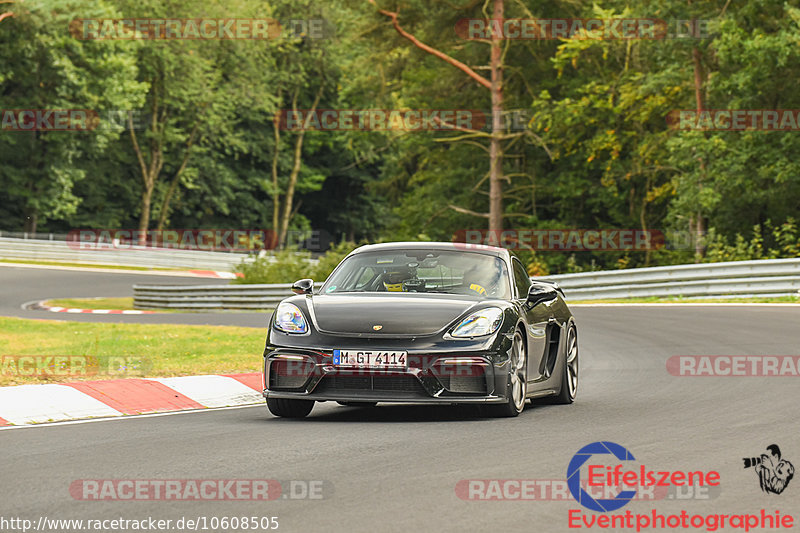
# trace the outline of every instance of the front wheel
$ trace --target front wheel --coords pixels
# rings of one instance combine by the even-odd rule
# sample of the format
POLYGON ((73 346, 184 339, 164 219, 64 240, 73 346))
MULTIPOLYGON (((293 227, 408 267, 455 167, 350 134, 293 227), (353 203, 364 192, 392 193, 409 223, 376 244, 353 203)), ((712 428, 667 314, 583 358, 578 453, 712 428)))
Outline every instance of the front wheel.
POLYGON ((292 418, 303 418, 307 416, 313 408, 315 401, 311 400, 303 400, 272 398, 267 398, 267 406, 271 413, 277 417, 292 418))
POLYGON ((561 390, 558 396, 554 397, 554 403, 561 404, 572 404, 577 394, 579 367, 577 333, 577 329, 573 323, 570 327, 567 338, 564 369, 561 382, 561 390))
POLYGON ((498 417, 517 417, 523 410, 525 405, 527 389, 527 364, 526 349, 524 340, 520 331, 518 329, 514 335, 512 346, 508 386, 507 388, 508 402, 503 404, 490 406, 492 415, 498 417))

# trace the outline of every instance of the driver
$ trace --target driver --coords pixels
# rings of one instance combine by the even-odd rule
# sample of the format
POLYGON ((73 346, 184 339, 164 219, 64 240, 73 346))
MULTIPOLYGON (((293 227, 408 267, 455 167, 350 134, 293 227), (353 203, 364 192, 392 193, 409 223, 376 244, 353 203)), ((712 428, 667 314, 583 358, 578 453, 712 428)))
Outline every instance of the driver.
POLYGON ((397 266, 386 269, 382 275, 382 282, 385 290, 389 292, 404 292, 404 281, 409 280, 414 278, 414 274, 411 269, 406 264, 401 266, 397 266))

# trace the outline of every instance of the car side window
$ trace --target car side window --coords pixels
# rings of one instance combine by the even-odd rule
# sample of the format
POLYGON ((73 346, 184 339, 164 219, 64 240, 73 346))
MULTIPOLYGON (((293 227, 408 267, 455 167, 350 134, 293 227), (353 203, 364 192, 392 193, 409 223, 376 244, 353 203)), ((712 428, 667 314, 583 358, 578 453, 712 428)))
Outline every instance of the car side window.
POLYGON ((517 291, 517 298, 522 299, 527 297, 531 282, 527 273, 520 260, 515 257, 512 260, 514 275, 514 280, 517 291))
POLYGON ((366 267, 361 274, 358 279, 353 289, 359 290, 364 289, 365 285, 374 280, 377 273, 376 270, 371 267, 366 267))

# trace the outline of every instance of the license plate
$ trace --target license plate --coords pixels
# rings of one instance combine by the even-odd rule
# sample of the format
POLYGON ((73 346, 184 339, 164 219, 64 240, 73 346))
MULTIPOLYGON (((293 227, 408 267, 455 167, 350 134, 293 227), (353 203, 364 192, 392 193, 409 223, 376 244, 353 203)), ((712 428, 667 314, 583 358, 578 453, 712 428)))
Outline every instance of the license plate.
POLYGON ((379 368, 406 368, 407 355, 407 351, 370 351, 338 350, 333 350, 333 365, 337 366, 346 367, 379 368))

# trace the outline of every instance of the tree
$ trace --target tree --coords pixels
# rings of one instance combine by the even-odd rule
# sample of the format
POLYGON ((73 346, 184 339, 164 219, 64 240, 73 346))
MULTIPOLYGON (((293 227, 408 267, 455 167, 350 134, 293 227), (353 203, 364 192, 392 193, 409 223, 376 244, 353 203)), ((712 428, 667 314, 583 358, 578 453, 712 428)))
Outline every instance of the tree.
MULTIPOLYGON (((421 50, 460 70, 480 85, 489 90, 491 101, 491 129, 489 155, 489 213, 478 215, 488 217, 490 230, 500 230, 503 226, 503 214, 502 181, 503 172, 501 142, 504 137, 503 126, 503 73, 501 37, 493 34, 491 38, 490 65, 491 78, 487 79, 476 72, 473 68, 443 52, 424 43, 400 25, 398 12, 377 8, 376 0, 367 0, 375 6, 380 14, 388 17, 397 33, 421 50)), ((504 18, 504 0, 493 0, 493 20, 500 20, 504 18)), ((482 136, 480 132, 466 131, 459 139, 469 139, 482 136)))
MULTIPOLYGON (((149 228, 154 193, 161 180, 165 166, 172 176, 164 195, 158 224, 160 229, 166 221, 168 208, 180 180, 186 170, 199 139, 208 132, 225 132, 231 104, 225 100, 229 95, 221 87, 225 82, 224 74, 215 64, 222 41, 206 40, 176 40, 154 41, 145 41, 138 51, 139 80, 149 88, 143 111, 147 118, 145 130, 138 133, 133 124, 133 110, 129 116, 129 132, 131 145, 137 160, 142 184, 138 226, 142 245, 146 240, 146 233, 149 228)), ((161 17, 177 18, 182 15, 190 16, 191 7, 182 2, 145 2, 138 0, 126 2, 125 13, 131 17, 161 17)), ((205 4, 206 10, 213 6, 205 4)))
POLYGON ((89 131, 55 131, 46 128, 28 132, 3 132, 0 147, 0 182, 7 198, 4 218, 17 220, 5 223, 34 233, 47 220, 67 217, 76 212, 81 200, 73 194, 73 187, 87 176, 85 158, 101 153, 118 137, 122 128, 106 119, 111 111, 139 106, 144 88, 136 82, 135 43, 103 41, 87 42, 74 39, 67 30, 71 21, 79 16, 88 16, 112 18, 118 14, 101 0, 62 1, 50 0, 35 0, 15 5, 14 18, 0 23, 0 61, 4 66, 0 79, 4 109, 72 110, 83 109, 96 113, 101 120, 89 131))

